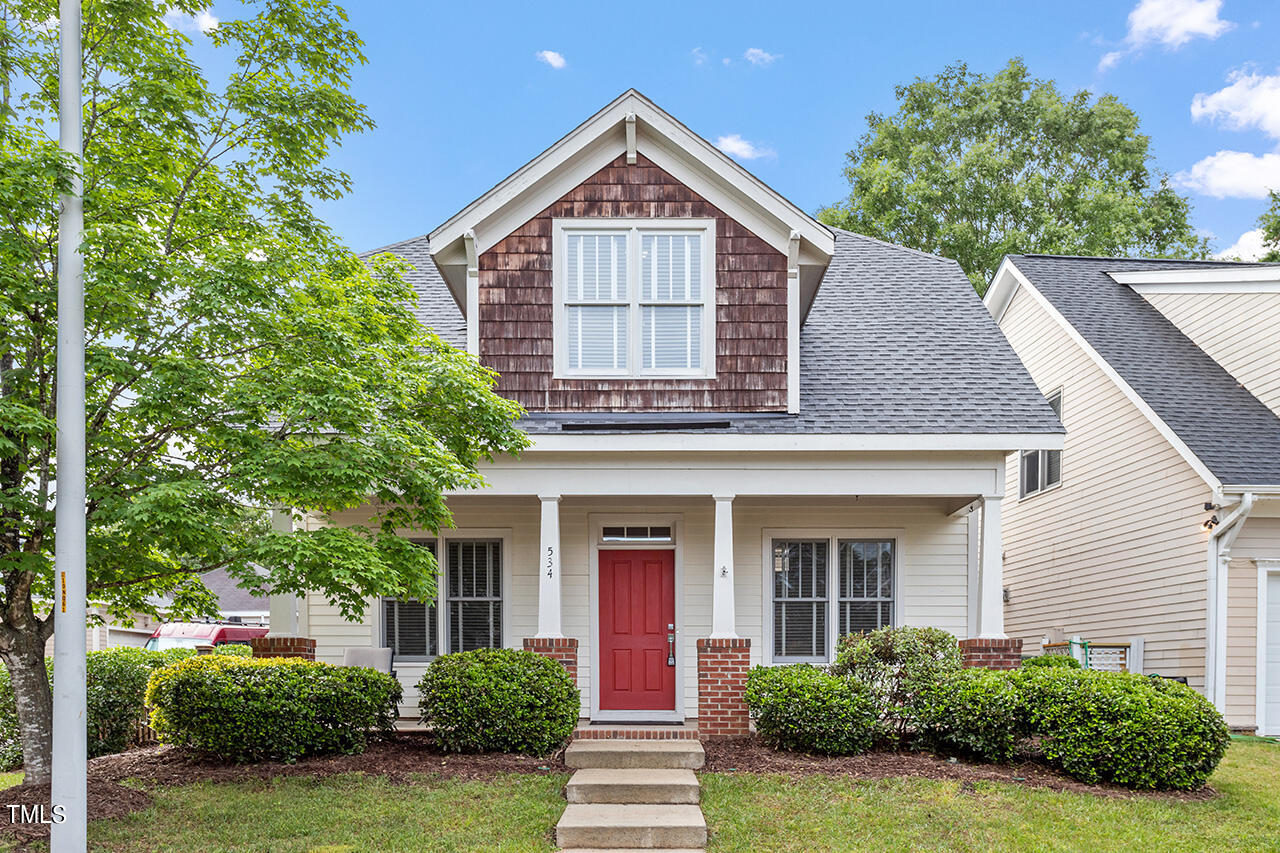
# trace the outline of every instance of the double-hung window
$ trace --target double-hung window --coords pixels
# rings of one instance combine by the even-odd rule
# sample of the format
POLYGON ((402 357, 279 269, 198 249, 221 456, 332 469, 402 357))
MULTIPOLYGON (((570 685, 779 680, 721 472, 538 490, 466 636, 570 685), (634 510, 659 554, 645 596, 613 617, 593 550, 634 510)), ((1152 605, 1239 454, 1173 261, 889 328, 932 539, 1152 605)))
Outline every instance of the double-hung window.
MULTIPOLYGON (((1020 497, 1026 497, 1043 491, 1061 483, 1061 450, 1027 450, 1020 453, 1020 497)), ((1062 414, 1062 390, 1060 389, 1046 396, 1051 407, 1061 420, 1062 414)))
POLYGON ((501 539, 447 539, 439 545, 433 540, 410 540, 429 549, 440 561, 439 601, 428 601, 384 599, 382 603, 382 643, 393 650, 394 659, 408 661, 433 659, 441 653, 441 642, 447 652, 467 651, 478 648, 502 647, 503 559, 501 539), (443 632, 440 620, 441 612, 444 616, 443 632))
MULTIPOLYGON (((383 646, 391 648, 395 659, 408 661, 432 659, 438 655, 438 618, 436 601, 383 599, 382 607, 383 646)), ((438 556, 435 540, 417 539, 411 541, 415 544, 428 549, 434 556, 438 556)))
POLYGON ((772 577, 772 659, 776 662, 829 662, 835 642, 844 635, 874 630, 895 624, 896 586, 896 539, 884 537, 857 538, 834 535, 817 538, 772 537, 768 563, 772 577))
POLYGON ((629 377, 711 377, 714 373, 714 258, 715 226, 713 220, 556 220, 554 225, 553 272, 556 284, 555 329, 555 363, 557 376, 596 378, 629 377))

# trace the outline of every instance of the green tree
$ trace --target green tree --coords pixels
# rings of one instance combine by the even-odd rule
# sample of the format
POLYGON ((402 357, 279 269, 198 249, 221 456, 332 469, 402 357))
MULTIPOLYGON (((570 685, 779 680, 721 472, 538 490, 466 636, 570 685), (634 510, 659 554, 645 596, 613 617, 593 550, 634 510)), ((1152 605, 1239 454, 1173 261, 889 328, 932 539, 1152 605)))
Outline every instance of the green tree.
POLYGON ((1280 262, 1280 192, 1273 190, 1269 192, 1270 206, 1259 218, 1257 223, 1262 232, 1263 247, 1266 251, 1259 260, 1270 262, 1280 262))
POLYGON ((849 154, 844 172, 851 190, 847 200, 823 209, 818 216, 826 223, 957 260, 981 294, 1006 253, 1036 253, 1202 257, 1208 249, 1189 224, 1190 204, 1170 187, 1166 176, 1153 170, 1148 137, 1138 132, 1138 117, 1114 96, 1093 97, 1084 90, 1065 100, 1053 82, 1031 78, 1022 60, 1016 59, 990 78, 954 64, 932 79, 919 78, 894 90, 900 107, 894 115, 869 114, 869 130, 849 154))
MULTIPOLYGON (((365 109, 347 92, 351 70, 365 59, 341 9, 324 0, 261 0, 208 35, 230 69, 224 84, 213 87, 187 53, 189 41, 164 22, 166 6, 146 0, 86 0, 84 7, 84 147, 86 331, 88 594, 120 616, 153 609, 154 595, 172 596, 174 616, 212 613, 214 600, 195 575, 220 565, 254 591, 321 592, 350 618, 362 615, 367 595, 433 595, 436 565, 430 554, 394 535, 397 528, 435 529, 449 519, 442 492, 479 485, 481 460, 521 449, 527 440, 512 426, 520 408, 492 393, 493 375, 416 323, 407 306, 414 296, 390 258, 366 266, 341 246, 312 212, 312 201, 338 198, 349 188, 348 176, 326 165, 327 152, 346 134, 373 127, 365 109), (288 534, 270 531, 264 507, 285 506, 324 516, 370 501, 378 508, 371 528, 327 526, 288 534)), ((70 164, 56 149, 57 7, 53 0, 0 0, 0 65, 5 81, 0 137, 0 649, 15 691, 28 780, 48 779, 50 708, 43 647, 52 630, 54 503, 56 499, 55 388, 57 194, 67 185, 70 164)), ((179 12, 198 13, 207 3, 179 0, 179 12)))

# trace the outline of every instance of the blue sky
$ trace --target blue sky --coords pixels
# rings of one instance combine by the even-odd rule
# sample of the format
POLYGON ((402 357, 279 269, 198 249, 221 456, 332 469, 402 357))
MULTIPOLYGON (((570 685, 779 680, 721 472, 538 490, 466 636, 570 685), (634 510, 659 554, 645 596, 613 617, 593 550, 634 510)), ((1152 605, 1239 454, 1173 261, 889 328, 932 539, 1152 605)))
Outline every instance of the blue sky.
MULTIPOLYGON (((1194 222, 1224 250, 1250 231, 1264 206, 1263 187, 1280 187, 1280 3, 1270 0, 1071 0, 1067 2, 965 2, 721 3, 403 2, 362 0, 345 4, 370 62, 354 78, 354 94, 368 105, 378 129, 346 141, 334 163, 354 176, 355 190, 341 201, 323 206, 321 212, 353 249, 362 250, 428 232, 627 88, 636 87, 711 142, 735 137, 745 143, 723 142, 750 170, 809 212, 844 195, 843 157, 865 130, 867 112, 894 110, 893 87, 961 59, 976 70, 992 73, 1014 56, 1022 56, 1035 76, 1055 79, 1062 90, 1114 93, 1138 113, 1159 168, 1175 176, 1194 203, 1194 222)), ((235 3, 218 3, 211 13, 235 15, 235 3)))

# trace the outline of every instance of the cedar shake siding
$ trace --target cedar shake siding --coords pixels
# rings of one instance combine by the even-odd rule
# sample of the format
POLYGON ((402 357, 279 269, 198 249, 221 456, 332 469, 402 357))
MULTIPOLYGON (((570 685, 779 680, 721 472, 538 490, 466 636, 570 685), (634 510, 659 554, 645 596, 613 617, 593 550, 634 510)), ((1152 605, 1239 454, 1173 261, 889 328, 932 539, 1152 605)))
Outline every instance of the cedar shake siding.
POLYGON ((786 257, 640 154, 635 165, 628 166, 622 155, 479 256, 479 331, 481 363, 500 373, 496 391, 533 411, 785 411, 787 403, 787 291, 786 257), (589 218, 703 218, 716 220, 715 343, 715 379, 677 378, 553 379, 552 218, 589 218))

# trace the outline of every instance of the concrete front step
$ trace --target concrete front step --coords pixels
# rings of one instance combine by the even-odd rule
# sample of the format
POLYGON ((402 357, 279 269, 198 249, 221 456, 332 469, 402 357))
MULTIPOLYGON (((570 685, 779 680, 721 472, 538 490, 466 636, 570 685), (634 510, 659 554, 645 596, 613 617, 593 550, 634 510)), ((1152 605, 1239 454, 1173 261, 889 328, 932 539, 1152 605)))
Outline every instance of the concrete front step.
POLYGON ((706 825, 700 808, 695 805, 617 804, 571 804, 567 806, 556 828, 556 842, 562 848, 602 848, 616 850, 620 848, 705 848, 707 837, 706 825))
POLYGON ((564 793, 569 803, 659 804, 698 804, 700 800, 699 781, 690 769, 656 769, 642 768, 620 769, 589 768, 577 770, 568 782, 564 793))
POLYGON ((682 769, 695 770, 704 766, 705 754, 700 741, 692 740, 576 740, 571 743, 565 752, 564 761, 571 769, 585 769, 598 768, 621 769, 643 768, 652 769, 682 769))

